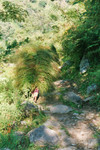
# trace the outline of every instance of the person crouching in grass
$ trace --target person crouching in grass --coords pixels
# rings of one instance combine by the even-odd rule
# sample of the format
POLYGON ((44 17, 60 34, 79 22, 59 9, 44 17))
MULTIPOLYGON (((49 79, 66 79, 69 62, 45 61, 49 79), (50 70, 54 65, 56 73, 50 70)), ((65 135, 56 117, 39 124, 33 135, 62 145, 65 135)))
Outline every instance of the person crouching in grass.
POLYGON ((37 87, 30 93, 32 93, 32 97, 34 102, 37 103, 37 101, 39 97, 39 89, 37 87))

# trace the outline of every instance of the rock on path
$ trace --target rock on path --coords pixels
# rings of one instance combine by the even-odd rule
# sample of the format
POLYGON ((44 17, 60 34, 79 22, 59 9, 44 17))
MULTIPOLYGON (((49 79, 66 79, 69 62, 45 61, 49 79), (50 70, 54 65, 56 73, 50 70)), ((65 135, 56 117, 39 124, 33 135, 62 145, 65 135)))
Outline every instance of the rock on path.
POLYGON ((60 148, 57 150, 76 150, 76 147, 70 146, 68 147, 64 148, 60 148))
POLYGON ((43 125, 38 128, 34 130, 30 130, 32 131, 28 132, 27 136, 29 137, 31 143, 35 143, 39 145, 42 145, 40 144, 44 145, 48 143, 54 145, 56 145, 57 144, 59 139, 58 140, 58 135, 57 134, 54 130, 50 129, 43 125))
POLYGON ((65 93, 64 97, 63 95, 64 100, 73 102, 74 103, 78 104, 82 104, 82 100, 80 96, 73 92, 69 92, 65 93))
POLYGON ((73 110, 72 109, 72 108, 69 107, 65 105, 53 105, 55 106, 51 105, 51 106, 46 107, 49 108, 51 113, 55 113, 62 114, 67 113, 73 110))

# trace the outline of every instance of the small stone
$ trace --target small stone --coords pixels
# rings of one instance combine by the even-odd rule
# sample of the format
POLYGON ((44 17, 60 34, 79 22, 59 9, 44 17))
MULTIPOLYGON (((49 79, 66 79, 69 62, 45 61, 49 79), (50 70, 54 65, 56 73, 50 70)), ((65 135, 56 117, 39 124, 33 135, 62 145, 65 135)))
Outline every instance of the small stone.
POLYGON ((49 108, 51 113, 57 113, 61 114, 70 112, 71 110, 72 112, 72 108, 69 107, 65 105, 56 105, 54 106, 48 106, 48 108, 49 108))
POLYGON ((94 99, 95 97, 96 96, 93 96, 89 97, 83 100, 83 102, 86 102, 94 99))
POLYGON ((80 114, 75 113, 72 115, 78 116, 80 114))
POLYGON ((73 146, 68 146, 64 148, 60 148, 56 150, 77 150, 77 148, 73 146))
POLYGON ((80 71, 82 74, 86 72, 89 67, 89 64, 88 59, 86 59, 83 55, 83 57, 80 63, 80 71))
POLYGON ((0 149, 3 150, 11 150, 8 148, 3 148, 5 149, 0 149))
POLYGON ((87 87, 87 94, 91 94, 90 93, 97 90, 97 85, 95 84, 93 84, 87 87))
POLYGON ((55 81, 54 84, 56 86, 59 88, 60 87, 66 87, 66 84, 68 84, 69 80, 57 80, 59 81, 55 81))
POLYGON ((73 92, 68 92, 63 96, 64 100, 73 102, 73 103, 77 104, 81 104, 82 102, 82 101, 81 97, 76 94, 73 92))
POLYGON ((63 81, 65 80, 57 80, 59 81, 55 81, 54 84, 55 85, 57 86, 65 82, 63 81))
POLYGON ((82 120, 80 119, 84 119, 82 117, 78 116, 77 115, 77 119, 82 120))
POLYGON ((15 131, 14 135, 17 136, 23 136, 24 134, 24 132, 19 131, 15 131))
POLYGON ((52 120, 48 120, 43 124, 47 127, 54 127, 59 128, 60 127, 60 123, 56 121, 52 120))
POLYGON ((81 116, 85 116, 85 113, 81 113, 81 116))
POLYGON ((21 125, 26 125, 26 121, 21 121, 21 125))

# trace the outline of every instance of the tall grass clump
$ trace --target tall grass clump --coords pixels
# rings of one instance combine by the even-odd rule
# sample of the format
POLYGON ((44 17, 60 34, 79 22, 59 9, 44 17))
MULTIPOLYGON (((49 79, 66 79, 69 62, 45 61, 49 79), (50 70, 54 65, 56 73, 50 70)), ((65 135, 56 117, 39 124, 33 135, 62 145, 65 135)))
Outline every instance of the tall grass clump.
POLYGON ((57 67, 58 66, 56 58, 57 52, 56 54, 55 49, 52 48, 52 50, 48 47, 38 46, 34 46, 34 44, 29 44, 31 43, 27 44, 23 47, 20 48, 16 54, 15 59, 16 57, 15 77, 16 75, 15 82, 16 80, 16 85, 19 89, 23 90, 25 88, 34 88, 36 85, 39 88, 41 93, 48 91, 50 88, 53 80, 56 78, 58 70, 57 67))

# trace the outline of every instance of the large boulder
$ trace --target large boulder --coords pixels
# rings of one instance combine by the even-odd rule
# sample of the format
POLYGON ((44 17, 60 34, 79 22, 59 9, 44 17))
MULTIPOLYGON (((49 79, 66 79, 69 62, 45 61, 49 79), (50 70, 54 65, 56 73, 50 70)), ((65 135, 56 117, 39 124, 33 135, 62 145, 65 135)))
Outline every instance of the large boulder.
POLYGON ((73 92, 69 92, 65 93, 65 95, 63 97, 64 100, 67 101, 74 102, 72 103, 78 104, 82 104, 82 100, 81 97, 73 92))
POLYGON ((88 59, 87 59, 84 57, 83 57, 80 63, 80 71, 82 74, 86 72, 89 67, 89 64, 88 59))
POLYGON ((52 106, 48 106, 48 108, 49 108, 51 113, 55 113, 62 114, 67 113, 73 110, 71 109, 73 108, 67 107, 69 106, 59 104, 59 105, 52 106))
POLYGON ((58 140, 58 136, 57 133, 53 130, 50 129, 43 125, 41 126, 40 127, 30 131, 31 132, 28 132, 27 136, 29 137, 30 143, 34 143, 39 145, 43 144, 41 145, 49 144, 47 143, 54 145, 56 145, 57 144, 59 139, 58 140))

